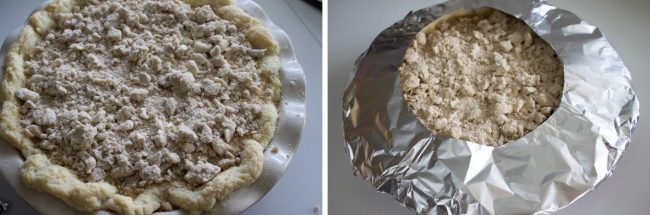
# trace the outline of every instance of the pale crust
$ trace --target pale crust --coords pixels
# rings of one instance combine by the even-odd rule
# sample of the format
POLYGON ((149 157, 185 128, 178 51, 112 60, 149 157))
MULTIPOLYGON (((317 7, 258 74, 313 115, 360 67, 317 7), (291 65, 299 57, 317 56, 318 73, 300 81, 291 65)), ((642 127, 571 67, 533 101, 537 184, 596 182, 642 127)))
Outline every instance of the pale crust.
POLYGON ((279 70, 281 66, 278 55, 279 46, 259 20, 250 16, 234 4, 234 0, 186 0, 192 7, 210 5, 217 14, 223 18, 234 22, 238 28, 246 33, 246 37, 254 48, 267 50, 266 55, 258 61, 263 76, 274 91, 273 99, 274 103, 264 104, 260 120, 261 130, 252 139, 246 140, 241 156, 241 165, 229 169, 219 174, 213 179, 193 191, 176 183, 150 187, 135 198, 118 194, 117 188, 109 183, 103 182, 86 183, 79 179, 72 170, 52 163, 42 151, 35 146, 31 139, 25 136, 19 123, 20 117, 18 100, 14 97, 14 92, 25 85, 24 63, 35 44, 55 24, 51 14, 70 11, 73 5, 81 3, 83 1, 65 0, 53 0, 45 8, 30 17, 29 22, 22 30, 15 43, 12 44, 5 60, 5 76, 0 87, 0 97, 3 101, 0 117, 0 135, 21 151, 26 160, 20 172, 23 181, 28 187, 54 195, 76 209, 84 211, 111 210, 121 214, 151 214, 160 208, 162 202, 167 201, 176 206, 193 213, 212 209, 216 202, 235 190, 253 183, 261 174, 264 156, 263 152, 275 132, 278 115, 276 105, 280 96, 280 87, 279 70))

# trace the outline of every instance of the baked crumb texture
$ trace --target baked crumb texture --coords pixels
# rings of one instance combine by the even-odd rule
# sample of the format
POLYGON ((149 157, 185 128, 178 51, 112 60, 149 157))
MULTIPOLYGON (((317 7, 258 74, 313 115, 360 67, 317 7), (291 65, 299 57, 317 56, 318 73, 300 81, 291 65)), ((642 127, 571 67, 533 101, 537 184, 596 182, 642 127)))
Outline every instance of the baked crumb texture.
POLYGON ((471 11, 457 11, 441 18, 430 24, 417 34, 411 47, 407 49, 403 63, 399 69, 401 86, 407 104, 425 126, 435 135, 446 136, 491 146, 499 146, 522 137, 544 122, 557 108, 560 103, 564 80, 563 67, 554 50, 522 21, 505 13, 489 8, 481 8, 471 11))
POLYGON ((277 104, 280 94, 278 46, 260 21, 246 14, 230 0, 195 0, 133 1, 121 0, 99 1, 54 0, 32 16, 6 57, 5 74, 0 95, 4 101, 0 118, 1 135, 21 151, 26 160, 21 170, 21 177, 28 187, 53 194, 75 208, 84 211, 107 209, 123 214, 146 214, 179 208, 195 213, 212 209, 217 201, 236 189, 251 184, 259 177, 263 164, 263 151, 275 132, 277 117, 277 104))

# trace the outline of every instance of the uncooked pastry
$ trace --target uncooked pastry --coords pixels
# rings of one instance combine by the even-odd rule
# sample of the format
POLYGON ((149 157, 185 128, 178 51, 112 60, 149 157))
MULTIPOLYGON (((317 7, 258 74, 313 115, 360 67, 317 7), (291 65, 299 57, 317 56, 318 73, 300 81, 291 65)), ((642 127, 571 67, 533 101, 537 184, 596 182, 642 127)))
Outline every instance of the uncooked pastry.
POLYGON ((181 208, 194 213, 211 209, 217 201, 236 189, 251 184, 259 177, 263 163, 263 151, 275 132, 278 102, 280 93, 278 46, 260 21, 248 15, 229 0, 102 1, 88 0, 55 0, 32 16, 7 54, 4 78, 0 95, 3 101, 0 119, 1 135, 19 149, 26 160, 20 171, 23 181, 28 187, 55 195, 73 207, 83 211, 111 210, 121 214, 150 214, 158 210, 181 208))
POLYGON ((440 18, 428 25, 416 35, 413 43, 406 51, 403 63, 400 67, 400 84, 405 100, 420 121, 435 135, 446 136, 492 146, 499 146, 523 136, 544 122, 557 108, 560 102, 563 85, 563 67, 553 49, 524 23, 516 18, 499 11, 485 7, 472 10, 458 10, 440 18))

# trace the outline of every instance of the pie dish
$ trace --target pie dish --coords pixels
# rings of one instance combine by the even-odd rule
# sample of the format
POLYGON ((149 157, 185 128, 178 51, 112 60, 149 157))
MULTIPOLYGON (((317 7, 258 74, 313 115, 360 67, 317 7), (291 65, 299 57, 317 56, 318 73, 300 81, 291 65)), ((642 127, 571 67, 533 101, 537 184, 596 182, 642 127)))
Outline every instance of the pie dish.
MULTIPOLYGON (((106 209, 125 214, 149 214, 156 211, 177 208, 197 212, 213 208, 215 202, 234 190, 254 182, 261 172, 264 149, 275 132, 277 117, 277 104, 280 94, 278 45, 259 21, 249 16, 230 1, 166 1, 166 3, 186 11, 177 11, 163 4, 130 4, 126 1, 113 1, 106 3, 91 1, 59 1, 51 1, 43 11, 36 12, 10 49, 5 60, 5 76, 2 86, 3 107, 0 122, 3 137, 20 150, 26 161, 21 170, 21 177, 28 187, 53 194, 75 208, 84 211, 106 209), (216 38, 213 42, 226 41, 239 46, 233 50, 232 45, 210 53, 205 46, 199 38, 209 37, 203 32, 177 32, 180 42, 168 49, 156 49, 156 40, 164 42, 164 36, 148 36, 145 18, 150 11, 128 10, 134 8, 159 7, 153 13, 171 9, 181 20, 185 12, 191 21, 162 30, 201 28, 199 23, 220 22, 236 38, 232 40, 216 38), (191 108, 211 110, 238 108, 234 107, 213 108, 202 106, 184 106, 184 101, 211 96, 231 104, 259 106, 248 108, 257 113, 247 121, 259 122, 258 126, 246 131, 243 124, 228 128, 203 122, 187 125, 173 121, 194 112, 185 111, 191 108), (233 93, 227 97, 225 92, 214 93, 215 84, 206 79, 218 78, 219 69, 224 70, 223 59, 234 69, 238 69, 238 64, 246 60, 251 67, 240 74, 257 75, 253 80, 232 75, 221 88, 240 89, 241 94, 233 93), (119 14, 112 18, 125 19, 121 26, 100 25, 95 27, 106 29, 100 36, 79 33, 95 30, 92 25, 78 24, 84 22, 92 23, 98 19, 110 20, 112 16, 100 16, 110 10, 119 14), (122 146, 123 158, 115 158, 115 168, 106 161, 107 151, 99 151, 100 155, 87 153, 96 151, 101 146, 122 146), (122 41, 133 42, 131 48, 137 49, 139 44, 152 49, 153 54, 145 51, 123 51, 122 41), (109 97, 123 94, 124 98, 118 108, 111 108, 108 99, 102 102, 101 96, 109 97), (237 78, 258 84, 246 85, 265 89, 258 91, 232 86, 237 78), (107 83, 116 85, 104 95, 87 96, 107 83), (163 96, 176 101, 179 111, 168 111, 169 103, 163 96), (238 149, 218 153, 224 143, 238 149), (157 124, 169 124, 154 132, 147 136, 147 129, 156 128, 157 124), (200 54, 205 58, 223 56, 221 61, 202 61, 200 54), (251 52, 249 56, 229 55, 229 51, 239 54, 251 52), (100 47, 111 45, 112 51, 105 51, 100 47), (163 143, 161 136, 168 136, 169 144, 163 143), (101 132, 114 131, 102 139, 101 132), (155 61, 167 61, 162 68, 155 61), (54 146, 42 143, 53 139, 54 146), (133 70, 138 70, 133 74, 119 73, 133 70), (148 105, 149 100, 164 101, 148 105), (116 75, 107 79, 100 74, 116 75), (183 159, 185 167, 180 166, 178 159, 183 159), (186 53, 169 53, 180 49, 186 53), (131 24, 134 30, 130 32, 126 30, 131 24), (78 122, 66 122, 71 117, 78 122), (191 48, 182 44, 192 42, 191 48), (139 164, 137 158, 147 161, 139 164), (241 98, 244 93, 251 99, 241 98), (51 135, 58 131, 63 135, 51 135), (150 155, 134 155, 142 152, 150 155), (127 13, 135 12, 135 17, 127 13), (104 143, 112 139, 114 143, 104 143), (57 71, 60 66, 66 69, 57 71)), ((241 107, 236 113, 246 113, 241 107)))

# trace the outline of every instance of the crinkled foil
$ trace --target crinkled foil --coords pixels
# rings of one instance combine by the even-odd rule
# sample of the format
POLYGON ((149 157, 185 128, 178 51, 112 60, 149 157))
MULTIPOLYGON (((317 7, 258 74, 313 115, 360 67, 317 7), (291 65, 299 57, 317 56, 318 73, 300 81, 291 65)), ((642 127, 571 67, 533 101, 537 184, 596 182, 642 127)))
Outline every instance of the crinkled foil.
POLYGON ((582 20, 572 13, 538 0, 507 0, 501 1, 453 0, 413 12, 381 33, 372 43, 369 49, 357 60, 353 77, 343 97, 343 114, 346 148, 351 158, 355 175, 371 183, 377 191, 392 194, 399 202, 421 214, 524 214, 553 212, 570 204, 591 190, 611 173, 630 141, 631 134, 639 118, 639 104, 632 87, 630 74, 616 52, 598 29, 582 20), (446 137, 432 135, 416 118, 404 101, 400 87, 398 67, 401 63, 406 49, 417 32, 433 20, 459 8, 475 8, 488 6, 505 12, 525 21, 536 33, 554 48, 564 65, 564 89, 560 107, 547 121, 523 137, 500 147, 492 147, 446 137))

